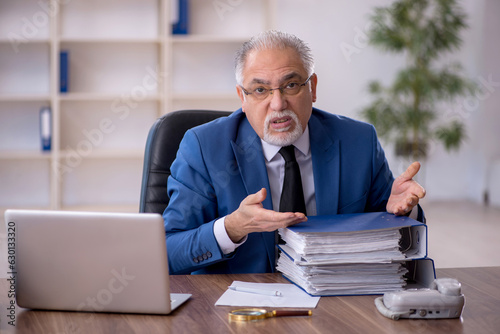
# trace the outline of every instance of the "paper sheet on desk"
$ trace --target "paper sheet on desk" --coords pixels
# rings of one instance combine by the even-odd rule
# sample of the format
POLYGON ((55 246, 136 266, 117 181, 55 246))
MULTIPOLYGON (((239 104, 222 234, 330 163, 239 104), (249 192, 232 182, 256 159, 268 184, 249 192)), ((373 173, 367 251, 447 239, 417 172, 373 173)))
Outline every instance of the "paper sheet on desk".
POLYGON ((282 296, 271 296, 231 290, 229 289, 219 298, 215 304, 217 306, 230 306, 253 307, 277 307, 300 308, 315 308, 321 297, 312 297, 293 284, 267 283, 256 283, 250 282, 234 281, 231 286, 245 287, 274 290, 279 290, 282 294, 282 296))

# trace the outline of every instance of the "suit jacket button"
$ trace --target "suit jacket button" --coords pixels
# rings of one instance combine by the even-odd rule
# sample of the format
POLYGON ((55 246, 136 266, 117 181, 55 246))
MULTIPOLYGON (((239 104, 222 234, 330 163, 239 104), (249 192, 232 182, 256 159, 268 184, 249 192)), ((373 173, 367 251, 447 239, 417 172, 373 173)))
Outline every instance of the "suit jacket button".
POLYGON ((201 256, 197 256, 199 257, 197 258, 199 262, 203 261, 203 257, 200 255, 201 256))
POLYGON ((203 259, 206 260, 208 259, 208 257, 206 253, 202 255, 203 259))
POLYGON ((195 263, 198 263, 199 261, 197 257, 194 257, 193 260, 195 263))
POLYGON ((208 251, 206 254, 208 257, 209 258, 213 257, 212 256, 212 253, 208 251))

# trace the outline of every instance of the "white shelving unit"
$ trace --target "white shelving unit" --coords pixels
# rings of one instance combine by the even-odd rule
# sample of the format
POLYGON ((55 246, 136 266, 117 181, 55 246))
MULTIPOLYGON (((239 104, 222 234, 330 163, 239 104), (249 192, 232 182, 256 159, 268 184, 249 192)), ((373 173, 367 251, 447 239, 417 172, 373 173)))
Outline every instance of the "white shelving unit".
POLYGON ((171 4, 169 0, 74 0, 66 2, 55 0, 1 0, 0 5, 0 185, 0 208, 25 207, 60 209, 107 209, 111 207, 134 211, 138 209, 144 147, 148 131, 156 118, 172 110, 195 108, 233 110, 241 106, 235 91, 233 68, 234 51, 254 33, 273 27, 274 0, 227 2, 223 9, 216 7, 216 2, 201 0, 189 0, 189 35, 171 35, 171 4), (50 152, 41 152, 39 128, 39 111, 42 106, 50 106, 52 113, 52 148, 50 152), (60 51, 69 52, 69 88, 67 93, 59 93, 60 51))

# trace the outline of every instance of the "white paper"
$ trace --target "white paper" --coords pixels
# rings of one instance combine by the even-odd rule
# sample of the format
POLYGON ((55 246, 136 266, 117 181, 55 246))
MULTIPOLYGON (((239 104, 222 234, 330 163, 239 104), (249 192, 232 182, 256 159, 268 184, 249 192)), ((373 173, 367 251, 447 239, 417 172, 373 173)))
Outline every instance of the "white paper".
POLYGON ((407 270, 403 268, 401 263, 384 263, 352 264, 348 263, 344 264, 308 266, 297 265, 292 259, 282 253, 278 259, 277 268, 285 277, 294 282, 301 287, 311 295, 339 295, 362 294, 382 294, 389 291, 397 290, 401 290, 405 283, 403 276, 407 270))
POLYGON ((230 286, 245 287, 267 290, 277 290, 281 292, 283 296, 275 296, 263 295, 252 293, 236 291, 228 289, 217 301, 214 305, 218 306, 229 306, 252 307, 269 307, 292 308, 315 308, 321 297, 313 297, 309 295, 294 284, 268 283, 258 283, 238 281, 234 281, 230 286))

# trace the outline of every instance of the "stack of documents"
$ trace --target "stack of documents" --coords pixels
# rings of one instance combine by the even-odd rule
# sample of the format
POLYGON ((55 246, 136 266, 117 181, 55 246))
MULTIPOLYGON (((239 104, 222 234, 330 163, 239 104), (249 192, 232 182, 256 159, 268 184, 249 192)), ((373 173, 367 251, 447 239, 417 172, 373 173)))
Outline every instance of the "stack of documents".
POLYGON ((404 275, 408 272, 404 264, 410 254, 416 258, 425 256, 418 244, 422 242, 422 237, 426 236, 425 229, 417 229, 410 231, 406 245, 402 245, 402 230, 413 226, 424 225, 407 217, 399 217, 386 213, 364 213, 329 216, 308 217, 308 221, 279 231, 280 236, 287 244, 279 246, 281 251, 276 268, 287 278, 312 295, 382 294, 388 291, 401 290, 406 284, 404 275))

